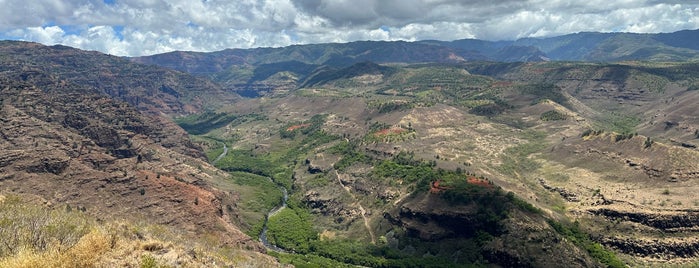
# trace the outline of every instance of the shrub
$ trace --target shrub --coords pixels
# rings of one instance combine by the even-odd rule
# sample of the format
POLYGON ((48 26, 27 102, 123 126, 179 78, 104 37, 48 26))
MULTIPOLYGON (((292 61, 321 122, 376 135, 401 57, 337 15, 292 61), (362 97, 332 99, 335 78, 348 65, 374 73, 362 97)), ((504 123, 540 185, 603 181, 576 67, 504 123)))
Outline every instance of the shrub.
POLYGON ((648 148, 652 146, 653 142, 650 137, 647 137, 644 143, 644 148, 648 148))
POLYGON ((566 120, 568 116, 562 113, 555 110, 551 110, 541 114, 540 119, 543 121, 549 121, 566 120))
POLYGON ((143 256, 142 254, 140 265, 141 268, 156 268, 158 267, 157 262, 154 257, 148 254, 144 254, 143 256))

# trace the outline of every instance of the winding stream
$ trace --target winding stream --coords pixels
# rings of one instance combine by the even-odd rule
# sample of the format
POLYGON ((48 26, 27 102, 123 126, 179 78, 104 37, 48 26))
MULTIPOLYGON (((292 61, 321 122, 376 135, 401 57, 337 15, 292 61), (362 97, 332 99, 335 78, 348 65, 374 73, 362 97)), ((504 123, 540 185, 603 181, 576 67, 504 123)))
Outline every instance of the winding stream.
MULTIPOLYGON (((287 251, 278 247, 275 245, 270 243, 267 238, 267 231, 268 227, 267 226, 269 218, 273 216, 279 212, 287 206, 288 197, 288 193, 285 187, 279 186, 281 192, 282 190, 283 196, 282 203, 278 206, 271 209, 266 216, 262 231, 259 236, 259 240, 262 242, 265 247, 271 250, 278 252, 286 253, 287 251)), ((229 150, 226 144, 223 142, 223 151, 216 159, 211 162, 214 164, 226 156, 229 150)), ((275 182, 272 179, 268 177, 269 181, 273 183, 275 182)))
MULTIPOLYGON (((265 247, 271 250, 278 252, 286 253, 287 251, 276 246, 277 245, 271 244, 268 240, 267 236, 268 222, 269 218, 275 215, 282 210, 287 207, 288 194, 287 189, 282 186, 279 187, 283 194, 283 198, 282 203, 278 206, 269 211, 265 218, 265 220, 262 231, 259 236, 259 239, 265 247)), ((271 178, 267 178, 271 181, 271 178)))
POLYGON ((223 151, 216 159, 212 161, 212 165, 219 161, 220 160, 224 157, 225 157, 228 152, 228 148, 226 144, 224 142, 223 145, 223 151))

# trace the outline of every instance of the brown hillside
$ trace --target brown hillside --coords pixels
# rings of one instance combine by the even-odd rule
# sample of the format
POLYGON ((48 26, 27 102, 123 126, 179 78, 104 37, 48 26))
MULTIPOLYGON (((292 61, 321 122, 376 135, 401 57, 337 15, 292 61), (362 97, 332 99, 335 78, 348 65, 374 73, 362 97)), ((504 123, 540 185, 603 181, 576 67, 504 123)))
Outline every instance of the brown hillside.
MULTIPOLYGON (((98 88, 75 83, 76 79, 62 79, 61 74, 46 72, 14 61, 19 67, 11 68, 4 64, 0 80, 0 194, 17 194, 41 199, 51 206, 68 206, 82 210, 102 220, 124 219, 166 225, 180 229, 184 235, 196 236, 211 235, 218 238, 225 244, 260 250, 261 246, 236 228, 230 221, 236 214, 236 195, 231 192, 224 192, 209 186, 213 181, 226 179, 227 175, 219 172, 203 160, 201 150, 191 142, 184 131, 162 117, 145 115, 126 103, 102 94, 98 88)), ((163 112, 178 111, 178 107, 163 112)))

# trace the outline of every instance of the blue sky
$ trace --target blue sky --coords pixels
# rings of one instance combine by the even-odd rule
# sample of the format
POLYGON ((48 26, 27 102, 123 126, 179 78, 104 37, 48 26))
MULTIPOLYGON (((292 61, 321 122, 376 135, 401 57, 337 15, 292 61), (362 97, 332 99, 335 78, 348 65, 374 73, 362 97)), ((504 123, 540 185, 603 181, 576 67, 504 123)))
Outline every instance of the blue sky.
POLYGON ((283 0, 207 0, 201 1, 179 0, 0 0, 0 39, 33 41, 48 44, 60 44, 122 56, 148 55, 176 50, 201 51, 214 51, 229 48, 245 48, 328 42, 346 42, 360 40, 404 40, 411 41, 428 39, 449 40, 472 38, 491 40, 509 40, 526 37, 545 37, 585 31, 656 33, 699 28, 699 1, 620 0, 616 1, 598 0, 576 1, 542 0, 283 0))

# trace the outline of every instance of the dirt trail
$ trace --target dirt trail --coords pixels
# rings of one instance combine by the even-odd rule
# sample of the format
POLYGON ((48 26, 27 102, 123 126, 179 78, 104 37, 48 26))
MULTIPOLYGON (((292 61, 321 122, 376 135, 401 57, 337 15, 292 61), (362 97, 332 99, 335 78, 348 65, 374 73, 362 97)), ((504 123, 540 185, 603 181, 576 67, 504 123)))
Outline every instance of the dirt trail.
POLYGON ((338 182, 342 187, 356 202, 351 205, 356 205, 360 211, 364 222, 365 227, 370 235, 372 244, 376 244, 376 238, 374 233, 370 226, 369 221, 369 220, 366 216, 366 211, 363 207, 360 202, 356 197, 351 191, 349 187, 344 185, 341 180, 340 178, 340 174, 335 169, 334 171, 338 182))

